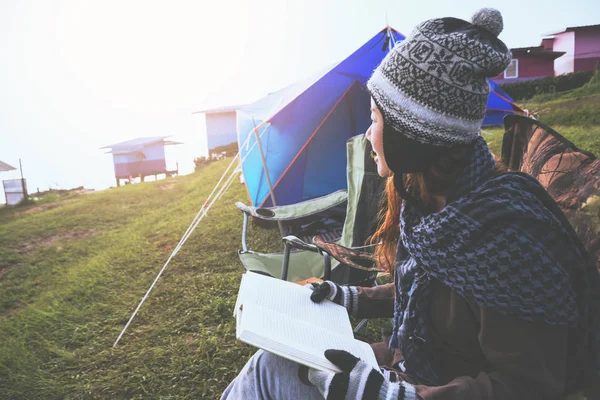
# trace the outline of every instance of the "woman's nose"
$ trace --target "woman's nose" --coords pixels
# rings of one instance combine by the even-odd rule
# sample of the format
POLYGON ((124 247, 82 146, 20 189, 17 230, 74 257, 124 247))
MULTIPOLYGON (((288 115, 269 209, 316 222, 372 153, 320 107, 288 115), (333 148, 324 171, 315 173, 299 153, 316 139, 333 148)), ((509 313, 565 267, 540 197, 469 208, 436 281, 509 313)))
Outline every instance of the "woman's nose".
POLYGON ((371 135, 371 127, 370 125, 365 134, 366 139, 370 141, 371 135))

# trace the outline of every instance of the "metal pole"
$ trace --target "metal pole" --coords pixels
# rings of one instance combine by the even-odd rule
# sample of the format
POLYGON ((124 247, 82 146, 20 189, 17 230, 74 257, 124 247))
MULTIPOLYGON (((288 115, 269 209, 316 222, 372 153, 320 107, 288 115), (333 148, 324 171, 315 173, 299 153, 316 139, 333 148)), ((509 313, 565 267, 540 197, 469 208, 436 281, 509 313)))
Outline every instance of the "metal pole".
POLYGON ((23 202, 27 202, 28 200, 28 195, 26 187, 25 182, 23 175, 23 172, 21 160, 19 157, 19 162, 21 177, 21 182, 24 199, 23 202))
POLYGON ((289 268, 289 262, 291 246, 286 243, 285 242, 284 249, 284 253, 282 269, 281 279, 287 281, 288 272, 289 268))
MULTIPOLYGON (((260 154, 265 175, 269 187, 270 195, 272 200, 273 206, 277 206, 273 188, 268 171, 266 161, 262 147, 260 139, 254 118, 253 119, 254 129, 253 131, 255 135, 260 154)), ((284 237, 284 233, 282 225, 280 221, 277 221, 281 236, 284 237)))
POLYGON ((248 222, 248 213, 247 215, 244 211, 243 214, 243 223, 242 242, 242 249, 244 252, 248 252, 248 249, 246 241, 247 232, 248 222))

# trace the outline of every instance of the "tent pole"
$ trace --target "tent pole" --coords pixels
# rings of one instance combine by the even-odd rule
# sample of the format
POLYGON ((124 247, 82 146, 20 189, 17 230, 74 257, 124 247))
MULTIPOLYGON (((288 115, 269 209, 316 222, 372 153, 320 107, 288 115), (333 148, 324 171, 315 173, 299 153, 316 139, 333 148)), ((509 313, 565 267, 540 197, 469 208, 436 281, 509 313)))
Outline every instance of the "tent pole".
MULTIPOLYGON (((331 109, 311 135, 304 144, 281 175, 275 185, 276 188, 280 182, 297 159, 317 133, 325 122, 326 122, 329 117, 335 110, 340 103, 345 97, 357 82, 355 79, 350 86, 346 90, 338 99, 331 109)), ((266 197, 263 203, 266 201, 266 197)))
MULTIPOLYGON (((272 200, 273 206, 277 206, 276 202, 273 188, 268 171, 266 161, 262 147, 260 137, 258 134, 258 130, 255 121, 253 117, 254 130, 253 131, 255 135, 258 147, 260 154, 263 167, 265 174, 266 179, 269 187, 270 195, 272 200)), ((277 221, 281 236, 285 236, 281 222, 282 221, 277 221)))

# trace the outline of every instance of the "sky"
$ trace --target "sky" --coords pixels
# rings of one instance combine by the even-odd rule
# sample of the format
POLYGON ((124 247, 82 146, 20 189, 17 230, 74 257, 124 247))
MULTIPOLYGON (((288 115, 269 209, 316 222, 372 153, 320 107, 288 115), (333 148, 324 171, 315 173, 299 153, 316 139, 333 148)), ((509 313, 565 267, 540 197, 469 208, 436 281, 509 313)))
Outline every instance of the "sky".
MULTIPOLYGON (((112 157, 99 147, 139 137, 169 135, 184 145, 167 147, 167 166, 172 168, 177 161, 182 174, 193 172, 193 158, 206 153, 204 116, 193 112, 208 108, 249 103, 344 59, 388 24, 407 36, 418 23, 430 18, 451 16, 468 20, 480 7, 493 7, 500 10, 504 18, 504 30, 499 37, 511 48, 539 45, 543 36, 569 27, 600 23, 600 3, 596 0, 576 0, 552 3, 547 0, 493 0, 473 5, 474 1, 320 0, 240 0, 219 1, 87 0, 0 0, 0 160, 17 167, 20 158, 30 191, 82 187, 100 190, 115 185, 112 157)), ((0 173, 0 179, 19 178, 18 171, 0 173)))

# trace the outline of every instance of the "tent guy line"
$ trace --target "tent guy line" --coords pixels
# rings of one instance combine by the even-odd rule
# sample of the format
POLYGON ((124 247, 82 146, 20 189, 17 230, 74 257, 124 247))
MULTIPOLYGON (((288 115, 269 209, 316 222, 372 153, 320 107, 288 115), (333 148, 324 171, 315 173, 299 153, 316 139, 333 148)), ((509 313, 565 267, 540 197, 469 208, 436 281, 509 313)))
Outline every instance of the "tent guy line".
MULTIPOLYGON (((113 345, 113 349, 117 345, 123 335, 152 290, 160 277, 172 259, 178 252, 198 225, 207 214, 212 205, 219 199, 222 194, 225 187, 228 187, 227 183, 232 180, 236 173, 235 168, 226 184, 225 183, 221 189, 207 207, 206 204, 209 201, 210 197, 205 201, 200 210, 182 237, 178 244, 169 257, 151 285, 133 313, 113 345)), ((213 189, 213 193, 216 190, 219 184, 213 189)), ((237 156, 234 159, 235 162, 237 156)), ((222 178, 226 175, 224 174, 222 178)))
MULTIPOLYGON (((241 172, 235 167, 225 182, 223 180, 234 164, 239 158, 241 166, 247 157, 258 143, 256 140, 248 151, 244 158, 240 158, 240 153, 238 152, 229 165, 209 195, 185 232, 177 245, 159 272, 119 335, 114 343, 112 347, 115 348, 147 298, 173 257, 177 254, 191 235, 198 225, 204 218, 212 207, 230 187, 236 175, 241 172)), ((243 145, 246 146, 253 136, 249 135, 243 145)), ((265 129, 258 137, 259 141, 263 134, 269 130, 265 129)))

